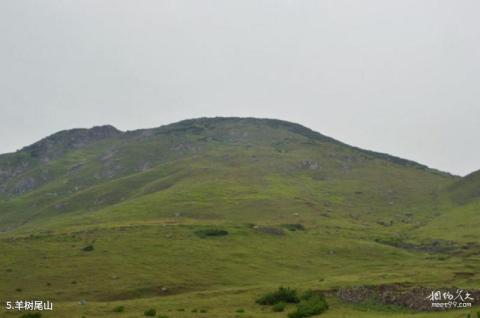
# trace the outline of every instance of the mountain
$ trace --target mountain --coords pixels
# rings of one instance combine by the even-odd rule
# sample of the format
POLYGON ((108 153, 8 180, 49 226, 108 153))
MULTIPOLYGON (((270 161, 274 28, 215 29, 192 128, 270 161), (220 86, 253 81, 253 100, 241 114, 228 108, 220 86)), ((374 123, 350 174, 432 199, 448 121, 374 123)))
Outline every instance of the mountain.
POLYGON ((466 203, 470 201, 475 200, 480 198, 480 170, 467 175, 463 178, 451 186, 448 190, 450 192, 452 199, 459 203, 466 203))
POLYGON ((110 217, 115 209, 116 218, 129 219, 151 219, 181 213, 195 218, 216 216, 226 218, 234 200, 236 209, 244 211, 237 218, 250 221, 260 218, 269 211, 281 214, 291 214, 294 210, 307 207, 309 213, 320 213, 329 210, 344 210, 363 218, 383 210, 398 214, 400 210, 412 209, 427 197, 433 197, 440 187, 452 181, 454 177, 408 160, 352 147, 297 124, 277 120, 246 118, 204 118, 185 121, 157 128, 123 132, 109 126, 61 131, 15 153, 0 156, 0 191, 4 199, 0 219, 3 229, 34 224, 44 218, 64 217, 75 212, 110 217), (264 211, 251 214, 250 207, 261 203, 264 211), (131 213, 131 206, 141 204, 141 212, 131 213), (165 202, 174 205, 164 212, 165 202), (180 195, 186 202, 177 202, 180 195), (214 204, 216 209, 205 207, 214 204))
MULTIPOLYGON (((415 314, 379 304, 346 304, 334 294, 337 290, 354 286, 402 286, 418 292, 426 286, 476 288, 480 285, 480 242, 478 238, 478 173, 462 178, 401 158, 353 147, 297 124, 278 120, 249 118, 199 118, 154 128, 122 132, 111 126, 66 130, 47 137, 14 153, 0 155, 0 273, 0 302, 16 299, 47 299, 55 302, 56 310, 47 317, 68 317, 74 314, 87 317, 139 317, 149 308, 156 308, 161 315, 192 317, 208 312, 208 316, 216 318, 240 315, 286 317, 254 303, 257 296, 280 286, 327 291, 331 307, 324 317, 409 317, 415 314), (112 312, 117 306, 124 306, 125 313, 112 312)), ((449 317, 432 313, 421 317, 449 317)), ((6 317, 16 317, 14 313, 6 312, 6 317)))

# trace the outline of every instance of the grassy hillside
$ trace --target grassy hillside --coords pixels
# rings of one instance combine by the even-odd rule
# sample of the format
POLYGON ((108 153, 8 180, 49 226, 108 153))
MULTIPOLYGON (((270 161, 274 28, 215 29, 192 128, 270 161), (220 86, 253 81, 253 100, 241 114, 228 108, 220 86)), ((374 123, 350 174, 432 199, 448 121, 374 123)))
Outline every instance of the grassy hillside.
POLYGON ((354 214, 360 218, 376 217, 380 214, 394 215, 409 209, 419 209, 423 202, 431 206, 439 189, 453 181, 453 177, 409 161, 348 146, 298 125, 274 120, 222 118, 191 120, 154 129, 121 133, 109 126, 93 128, 89 131, 75 130, 58 133, 16 153, 1 156, 2 185, 0 189, 4 197, 0 219, 3 229, 10 229, 28 226, 52 217, 68 218, 76 212, 87 217, 97 211, 94 216, 135 221, 169 216, 180 211, 195 218, 215 215, 223 219, 234 217, 244 221, 261 219, 266 212, 256 211, 260 208, 274 212, 291 214, 296 209, 307 208, 305 213, 337 211, 354 214), (235 215, 227 216, 227 210, 234 208, 235 215))
POLYGON ((467 203, 474 200, 480 199, 480 170, 466 176, 459 181, 448 188, 447 190, 449 193, 451 198, 456 202, 462 204, 467 203))
MULTIPOLYGON (((59 306, 45 317, 65 317, 73 313, 79 317, 139 317, 147 307, 156 307, 158 312, 173 317, 286 317, 286 313, 275 313, 254 303, 258 295, 282 285, 305 290, 309 288, 332 292, 327 298, 332 305, 324 317, 408 317, 413 311, 342 303, 334 295, 333 290, 352 285, 407 283, 416 286, 480 288, 479 241, 475 234, 480 221, 473 183, 414 162, 349 146, 296 124, 276 120, 245 118, 205 118, 185 121, 152 129, 121 132, 110 126, 59 132, 15 153, 0 155, 0 252, 5 256, 0 259, 0 301, 33 298, 54 300, 59 306), (127 309, 122 313, 113 313, 113 307, 122 305, 127 309), (468 201, 456 196, 468 192, 468 201), (217 232, 227 234, 222 236, 208 236, 217 232)), ((5 317, 17 317, 18 313, 7 312, 5 317)), ((428 313, 417 317, 437 317, 428 313)))
POLYGON ((441 237, 445 239, 472 245, 479 243, 480 213, 480 170, 470 174, 444 189, 441 195, 445 200, 450 202, 450 208, 448 208, 448 213, 444 213, 430 222, 425 227, 418 229, 419 235, 426 237, 427 235, 441 237))

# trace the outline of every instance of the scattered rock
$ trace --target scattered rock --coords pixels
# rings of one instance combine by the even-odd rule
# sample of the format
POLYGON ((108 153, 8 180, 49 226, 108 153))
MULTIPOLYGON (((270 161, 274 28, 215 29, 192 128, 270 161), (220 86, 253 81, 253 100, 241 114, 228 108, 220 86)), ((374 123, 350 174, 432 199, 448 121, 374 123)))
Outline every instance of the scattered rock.
POLYGON ((317 161, 309 160, 305 160, 301 162, 300 167, 303 169, 317 170, 320 167, 318 162, 317 161))
MULTIPOLYGON (((462 290, 464 296, 467 291, 473 300, 469 301, 473 304, 480 304, 480 290, 475 290, 463 289, 454 287, 444 288, 430 288, 418 286, 411 286, 399 284, 389 284, 391 285, 367 286, 359 286, 347 288, 342 288, 337 291, 337 297, 345 302, 357 304, 368 303, 374 301, 380 304, 398 306, 418 311, 426 311, 445 310, 445 308, 440 308, 432 307, 432 300, 428 299, 432 292, 440 291, 442 293, 449 293, 455 297, 462 290)), ((449 302, 440 300, 437 302, 449 302)))
POLYGON ((283 229, 279 228, 262 226, 254 226, 254 229, 258 232, 273 235, 280 236, 285 235, 285 233, 283 229))

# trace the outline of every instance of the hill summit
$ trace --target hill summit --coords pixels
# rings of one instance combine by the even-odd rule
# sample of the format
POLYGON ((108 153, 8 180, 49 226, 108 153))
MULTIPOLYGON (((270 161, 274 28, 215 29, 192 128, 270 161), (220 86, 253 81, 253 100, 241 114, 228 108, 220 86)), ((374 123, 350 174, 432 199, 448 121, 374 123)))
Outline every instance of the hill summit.
MULTIPOLYGON (((275 210, 279 213, 291 214, 299 204, 319 213, 329 206, 346 211, 352 210, 363 217, 372 213, 366 211, 383 209, 383 213, 408 207, 412 203, 432 196, 441 185, 456 178, 417 163, 389 155, 365 150, 350 146, 295 123, 270 119, 242 118, 198 118, 154 128, 122 132, 112 126, 102 126, 89 129, 72 129, 54 134, 16 152, 0 156, 0 194, 3 198, 1 220, 2 227, 13 228, 51 218, 68 219, 67 215, 93 216, 92 211, 98 216, 104 213, 107 219, 112 216, 111 210, 124 211, 115 215, 128 219, 164 217, 163 207, 173 204, 168 213, 183 213, 195 218, 211 216, 229 218, 227 211, 235 206, 241 210, 262 202, 265 211, 275 210), (132 213, 132 205, 142 204, 139 214, 132 213), (369 208, 367 203, 372 200, 378 203, 369 208), (352 208, 358 202, 361 207, 352 208), (209 204, 217 208, 205 208, 209 204)), ((257 217, 250 212, 241 214, 245 220, 257 217)))

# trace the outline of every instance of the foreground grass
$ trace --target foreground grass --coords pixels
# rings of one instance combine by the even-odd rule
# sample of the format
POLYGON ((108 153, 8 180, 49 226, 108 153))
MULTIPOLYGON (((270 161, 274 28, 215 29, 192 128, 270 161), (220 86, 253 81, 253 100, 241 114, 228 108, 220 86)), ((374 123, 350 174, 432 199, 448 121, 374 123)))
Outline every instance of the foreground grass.
MULTIPOLYGON (((308 228, 304 231, 284 231, 283 236, 261 231, 249 225, 229 225, 220 223, 215 225, 151 223, 133 226, 116 226, 75 232, 42 234, 30 236, 5 236, 0 239, 0 248, 4 253, 0 261, 2 276, 0 283, 0 300, 35 299, 49 300, 55 302, 55 312, 45 313, 43 317, 141 317, 146 308, 156 308, 157 313, 173 317, 285 317, 293 308, 288 307, 284 313, 273 313, 270 308, 254 304, 258 296, 281 285, 304 290, 308 288, 326 290, 355 285, 403 282, 433 287, 458 286, 466 288, 479 288, 479 278, 475 275, 456 275, 467 272, 480 273, 480 264, 476 258, 411 251, 375 242, 376 235, 371 236, 347 226, 308 228), (208 228, 220 228, 228 231, 228 235, 217 237, 201 237, 196 232, 208 228), (124 312, 117 313, 112 310, 119 306, 125 306, 124 312), (89 245, 95 248, 91 251, 82 250, 89 245), (240 308, 246 312, 236 312, 240 308)), ((330 309, 323 317, 458 317, 459 311, 442 314, 423 314, 373 309, 343 304, 330 297, 330 309)), ((5 313, 6 317, 16 317, 19 313, 5 313)))
MULTIPOLYGON (((166 294, 176 294, 190 291, 234 287, 266 285, 301 285, 308 282, 318 288, 324 289, 353 284, 408 282, 437 285, 459 283, 470 286, 478 283, 478 277, 467 277, 468 281, 460 282, 455 272, 465 272, 465 265, 476 266, 474 261, 459 257, 439 257, 425 253, 414 252, 354 237, 348 230, 337 229, 337 233, 321 228, 275 235, 260 232, 248 226, 223 226, 230 234, 222 237, 201 238, 194 232, 206 226, 182 225, 142 225, 51 235, 19 237, 0 240, 0 247, 5 256, 0 259, 2 278, 0 282, 0 298, 16 296, 28 297, 41 296, 61 300, 113 300, 156 296, 163 287, 167 289, 166 294), (89 252, 82 249, 93 244, 94 250, 89 252)), ((478 263, 476 267, 468 270, 480 271, 478 263)))
MULTIPOLYGON (((149 308, 155 308, 158 316, 167 316, 171 318, 196 317, 200 318, 209 317, 217 318, 263 317, 268 318, 287 317, 287 313, 294 310, 295 305, 288 305, 284 312, 273 312, 269 306, 256 305, 253 300, 258 294, 258 289, 244 289, 232 290, 227 289, 210 292, 196 292, 173 296, 149 298, 115 302, 88 302, 82 305, 75 302, 62 302, 56 303, 54 312, 43 312, 42 317, 50 318, 59 317, 87 317, 108 318, 112 317, 125 318, 144 317, 143 312, 149 308), (124 306, 124 312, 114 312, 114 307, 124 306)), ((371 309, 359 306, 349 305, 339 302, 336 298, 328 297, 330 309, 320 316, 326 318, 348 318, 352 317, 369 318, 379 318, 383 317, 396 318, 432 318, 436 317, 443 318, 466 318, 468 313, 472 313, 472 318, 480 308, 474 308, 467 310, 457 310, 446 312, 419 313, 403 311, 371 309)), ((19 317, 19 313, 5 312, 2 317, 19 317)))

